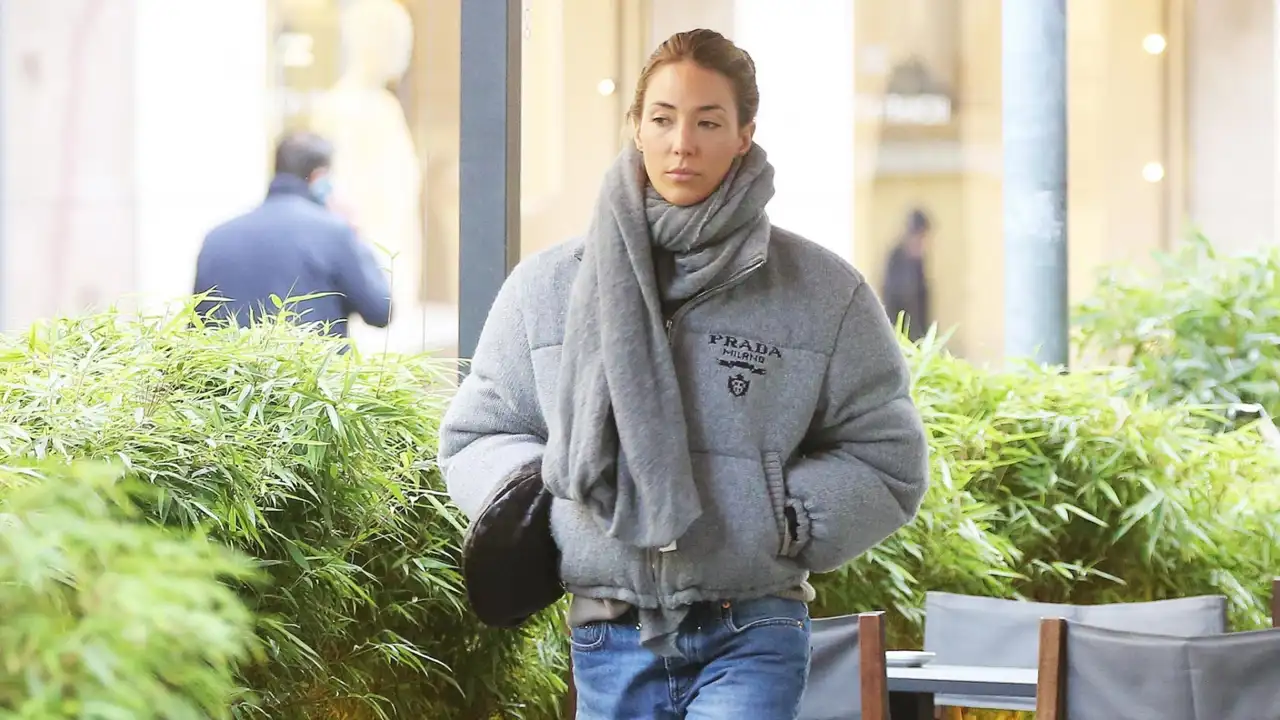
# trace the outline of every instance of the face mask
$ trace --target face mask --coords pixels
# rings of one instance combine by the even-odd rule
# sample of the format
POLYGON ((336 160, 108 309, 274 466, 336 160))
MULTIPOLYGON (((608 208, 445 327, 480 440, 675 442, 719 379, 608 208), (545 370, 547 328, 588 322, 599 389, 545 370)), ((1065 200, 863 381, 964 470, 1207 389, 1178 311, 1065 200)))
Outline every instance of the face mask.
POLYGON ((313 197, 321 204, 327 204, 329 199, 333 192, 333 183, 331 179, 327 174, 310 183, 309 190, 313 197))

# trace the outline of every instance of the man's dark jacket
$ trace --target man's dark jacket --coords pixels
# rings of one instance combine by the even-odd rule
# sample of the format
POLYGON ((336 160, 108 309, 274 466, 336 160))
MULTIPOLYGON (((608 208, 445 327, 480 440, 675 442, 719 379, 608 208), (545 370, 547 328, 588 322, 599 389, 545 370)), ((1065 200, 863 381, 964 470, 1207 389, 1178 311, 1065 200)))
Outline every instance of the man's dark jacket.
POLYGON ((371 326, 386 327, 391 315, 389 286, 369 247, 358 238, 351 225, 316 201, 303 178, 279 174, 271 183, 266 200, 259 207, 212 230, 205 239, 197 262, 195 294, 210 292, 211 300, 202 301, 197 311, 223 317, 231 314, 242 328, 256 318, 277 313, 272 294, 285 301, 290 312, 301 313, 300 323, 329 323, 329 333, 346 338, 348 317, 356 313, 371 326), (328 295, 294 302, 287 300, 323 293, 328 295))
POLYGON ((907 326, 907 336, 913 343, 926 335, 931 324, 929 290, 923 259, 910 253, 904 241, 894 249, 887 263, 884 282, 883 303, 891 321, 896 324, 900 315, 905 315, 904 322, 907 326))

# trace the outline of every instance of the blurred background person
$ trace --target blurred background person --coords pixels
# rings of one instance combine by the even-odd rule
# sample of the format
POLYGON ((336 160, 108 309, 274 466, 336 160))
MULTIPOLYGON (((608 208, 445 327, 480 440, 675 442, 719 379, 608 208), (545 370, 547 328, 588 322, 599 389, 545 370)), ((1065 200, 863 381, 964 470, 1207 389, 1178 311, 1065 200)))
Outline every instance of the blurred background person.
POLYGON ((909 338, 913 343, 923 337, 931 326, 929 285, 925 271, 925 261, 931 230, 931 223, 927 215, 920 209, 914 209, 908 215, 905 231, 897 243, 888 260, 884 276, 883 301, 891 321, 896 324, 901 316, 909 338))
POLYGON ((333 210, 331 170, 333 151, 332 143, 314 133, 294 133, 282 138, 276 149, 274 173, 265 201, 260 206, 215 228, 207 235, 198 256, 194 292, 211 294, 198 305, 198 313, 233 318, 242 328, 260 317, 280 312, 271 298, 308 298, 285 305, 302 322, 320 324, 316 327, 336 336, 348 337, 348 319, 355 313, 371 326, 384 327, 390 322, 391 305, 389 284, 370 247, 360 239, 351 220, 333 210))

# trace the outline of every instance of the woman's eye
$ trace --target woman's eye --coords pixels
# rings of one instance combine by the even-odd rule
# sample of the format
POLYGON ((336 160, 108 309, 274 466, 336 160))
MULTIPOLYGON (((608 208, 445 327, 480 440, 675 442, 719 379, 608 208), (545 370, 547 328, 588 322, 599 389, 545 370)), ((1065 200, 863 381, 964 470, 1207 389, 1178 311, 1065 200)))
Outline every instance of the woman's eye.
POLYGON ((716 129, 720 127, 720 124, 712 121, 706 120, 699 123, 700 126, 707 129, 716 129))
POLYGON ((659 126, 665 126, 670 123, 670 119, 666 117, 652 117, 651 122, 659 126))

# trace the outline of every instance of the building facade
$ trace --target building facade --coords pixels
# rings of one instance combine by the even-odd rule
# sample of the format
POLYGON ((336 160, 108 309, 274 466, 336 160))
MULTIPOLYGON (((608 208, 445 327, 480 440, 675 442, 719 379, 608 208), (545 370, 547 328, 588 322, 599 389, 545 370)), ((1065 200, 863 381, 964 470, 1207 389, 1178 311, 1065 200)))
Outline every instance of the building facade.
MULTIPOLYGON (((287 128, 322 127, 340 135, 339 173, 376 221, 380 244, 396 248, 393 271, 423 310, 394 336, 395 347, 450 346, 457 293, 460 0, 0 0, 0 322, 16 331, 36 319, 116 302, 152 306, 189 291, 198 244, 210 226, 259 202, 269 174, 271 143, 287 128)), ((810 0, 804 3, 742 0, 526 0, 522 40, 522 245, 530 253, 584 231, 601 175, 625 138, 625 111, 647 52, 673 31, 698 26, 717 28, 740 42, 756 58, 763 99, 757 137, 778 167, 779 189, 770 216, 852 261, 875 282, 908 210, 919 206, 931 215, 935 230, 929 266, 938 323, 955 328, 954 349, 977 360, 997 361, 1003 349, 1000 31, 1001 0, 810 0)), ((1280 225, 1280 146, 1276 141, 1280 87, 1280 17, 1272 0, 1068 0, 1069 228, 1072 297, 1086 296, 1108 262, 1147 262, 1151 252, 1174 244, 1193 222, 1223 247, 1246 251, 1272 242, 1280 225)))

